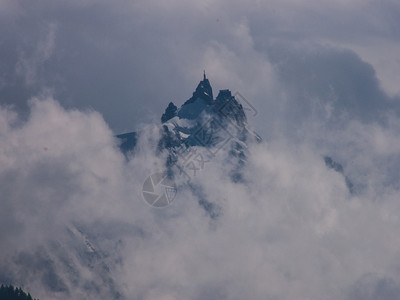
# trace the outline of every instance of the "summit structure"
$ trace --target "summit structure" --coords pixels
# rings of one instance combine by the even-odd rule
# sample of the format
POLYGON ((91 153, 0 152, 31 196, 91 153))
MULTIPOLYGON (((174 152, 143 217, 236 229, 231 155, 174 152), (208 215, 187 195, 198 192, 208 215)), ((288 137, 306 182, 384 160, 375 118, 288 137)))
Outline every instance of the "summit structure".
POLYGON ((204 71, 203 79, 198 85, 193 93, 192 97, 187 100, 182 106, 178 112, 178 116, 181 118, 190 119, 194 119, 198 117, 205 107, 212 105, 214 101, 212 88, 209 81, 206 76, 204 71))
POLYGON ((212 88, 209 81, 206 77, 205 71, 204 70, 203 79, 198 85, 192 96, 187 102, 192 102, 199 98, 203 99, 208 105, 212 104, 213 100, 213 95, 212 88))

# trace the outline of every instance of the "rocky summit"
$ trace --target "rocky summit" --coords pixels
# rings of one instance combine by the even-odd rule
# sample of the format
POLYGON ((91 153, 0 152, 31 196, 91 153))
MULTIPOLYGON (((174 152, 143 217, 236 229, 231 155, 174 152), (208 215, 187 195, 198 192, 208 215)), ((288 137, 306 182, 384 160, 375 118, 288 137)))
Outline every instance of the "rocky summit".
MULTIPOLYGON (((246 115, 242 105, 228 89, 220 90, 216 98, 213 97, 213 91, 209 80, 204 72, 203 78, 197 86, 192 96, 179 108, 172 102, 169 103, 161 117, 162 129, 162 135, 159 145, 159 150, 168 150, 174 152, 174 149, 182 146, 187 147, 197 146, 218 149, 223 146, 229 141, 233 150, 241 152, 245 148, 248 141, 261 141, 260 137, 252 131, 248 129, 246 115)), ((138 135, 133 133, 127 133, 116 136, 121 139, 121 150, 126 154, 134 149, 138 135)))

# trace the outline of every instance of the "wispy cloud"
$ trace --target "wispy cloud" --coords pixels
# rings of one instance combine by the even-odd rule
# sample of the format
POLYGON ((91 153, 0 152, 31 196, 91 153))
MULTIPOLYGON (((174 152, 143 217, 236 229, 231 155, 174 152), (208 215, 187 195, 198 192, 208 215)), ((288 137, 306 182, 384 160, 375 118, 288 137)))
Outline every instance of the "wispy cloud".
POLYGON ((44 34, 44 38, 38 41, 33 50, 33 52, 31 48, 27 54, 24 50, 20 50, 19 58, 16 64, 16 74, 24 78, 25 84, 29 86, 40 83, 40 76, 39 71, 43 68, 43 64, 50 58, 54 51, 55 46, 56 34, 57 27, 55 23, 52 23, 47 26, 44 34))
POLYGON ((26 286, 39 299, 93 299, 99 296, 137 299, 396 299, 400 285, 399 263, 399 128, 398 88, 395 84, 398 40, 397 28, 399 7, 395 1, 374 2, 268 1, 209 1, 193 4, 170 0, 162 4, 151 1, 124 2, 93 1, 60 3, 44 1, 22 7, 4 1, 0 5, 0 31, 4 37, 0 42, 0 102, 0 270, 0 281, 26 286), (264 138, 263 144, 250 146, 247 165, 243 171, 247 184, 231 182, 224 150, 192 179, 192 187, 177 179, 178 193, 171 205, 161 210, 151 208, 142 200, 141 189, 147 176, 163 168, 167 154, 156 154, 160 130, 157 123, 165 106, 172 100, 179 105, 190 96, 204 68, 214 88, 238 89, 257 109, 259 115, 250 122, 264 138), (134 154, 128 162, 120 152, 114 133, 135 129, 142 131, 134 154), (357 193, 350 194, 343 175, 325 166, 323 158, 327 154, 342 164, 357 193), (212 219, 199 202, 202 198, 219 208, 218 217, 212 219), (21 107, 27 103, 28 114, 21 113, 21 107), (42 92, 49 88, 55 97, 42 92))

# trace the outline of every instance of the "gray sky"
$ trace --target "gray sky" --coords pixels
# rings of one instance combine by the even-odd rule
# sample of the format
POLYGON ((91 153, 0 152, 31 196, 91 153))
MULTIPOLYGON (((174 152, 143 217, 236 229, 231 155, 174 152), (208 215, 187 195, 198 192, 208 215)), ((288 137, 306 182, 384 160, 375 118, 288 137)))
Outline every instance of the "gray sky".
POLYGON ((95 299, 118 290, 128 299, 363 299, 398 299, 400 288, 399 237, 400 97, 400 6, 397 1, 227 1, 40 1, 0 1, 0 263, 0 282, 19 284, 41 299, 95 299), (216 93, 219 88, 239 91, 259 111, 255 118, 248 116, 250 125, 265 139, 261 145, 250 145, 248 162, 244 170, 246 185, 230 181, 226 153, 222 150, 193 180, 196 192, 177 179, 178 193, 173 203, 166 209, 153 209, 142 200, 141 189, 146 177, 164 166, 166 156, 154 154, 159 135, 159 118, 170 101, 180 105, 189 98, 202 76, 204 68, 216 93), (138 129, 143 132, 134 157, 128 162, 118 149, 114 134, 138 129), (343 175, 325 167, 324 154, 341 163, 357 192, 350 195, 343 175), (198 203, 200 196, 221 209, 220 217, 212 219, 198 203))
POLYGON ((326 102, 329 95, 349 104, 343 105, 359 114, 375 112, 376 106, 398 101, 400 73, 399 40, 399 6, 396 1, 264 1, 203 1, 199 3, 179 1, 58 1, 2 1, 0 5, 0 52, 0 103, 15 105, 19 111, 26 111, 27 99, 50 91, 63 106, 98 110, 116 133, 133 130, 140 124, 158 119, 169 101, 173 100, 179 105, 189 98, 205 68, 215 90, 227 88, 239 91, 259 108, 261 114, 270 119, 277 115, 271 111, 306 105, 312 96, 326 102), (357 105, 361 101, 367 105, 357 105))

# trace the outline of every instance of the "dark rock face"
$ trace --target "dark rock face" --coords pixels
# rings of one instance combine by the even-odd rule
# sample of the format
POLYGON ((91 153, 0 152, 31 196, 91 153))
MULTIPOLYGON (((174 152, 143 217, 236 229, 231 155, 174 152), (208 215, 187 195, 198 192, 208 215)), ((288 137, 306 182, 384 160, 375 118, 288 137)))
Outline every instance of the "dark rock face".
POLYGON ((198 85, 196 89, 193 93, 193 96, 184 103, 184 105, 189 104, 193 102, 197 99, 199 98, 204 100, 208 105, 212 104, 213 100, 213 95, 212 88, 209 81, 206 77, 205 72, 204 75, 203 79, 198 85))
POLYGON ((343 174, 343 166, 332 159, 331 157, 325 156, 324 159, 326 166, 342 174, 343 174))
POLYGON ((213 104, 214 101, 213 96, 212 88, 209 81, 204 74, 204 78, 198 85, 191 98, 186 101, 181 107, 178 112, 179 119, 180 118, 193 120, 196 119, 205 108, 213 104))
POLYGON ((129 132, 131 133, 120 134, 116 136, 120 141, 121 142, 119 146, 122 153, 123 153, 126 155, 131 151, 133 150, 136 144, 138 136, 136 132, 129 132))
POLYGON ((236 126, 241 127, 245 127, 247 123, 247 119, 242 106, 234 97, 229 90, 221 90, 218 95, 215 101, 213 110, 222 118, 226 118, 234 122, 236 126))
POLYGON ((354 185, 348 177, 344 174, 344 170, 343 166, 339 163, 335 161, 330 157, 329 156, 325 156, 324 159, 325 165, 330 169, 332 169, 341 174, 344 176, 346 185, 348 189, 351 194, 355 193, 354 185))
POLYGON ((176 116, 177 108, 173 103, 174 102, 170 102, 164 113, 161 118, 161 122, 164 123, 169 120, 176 116))

